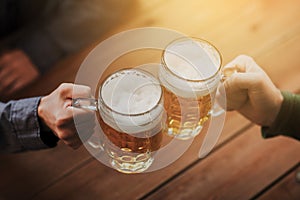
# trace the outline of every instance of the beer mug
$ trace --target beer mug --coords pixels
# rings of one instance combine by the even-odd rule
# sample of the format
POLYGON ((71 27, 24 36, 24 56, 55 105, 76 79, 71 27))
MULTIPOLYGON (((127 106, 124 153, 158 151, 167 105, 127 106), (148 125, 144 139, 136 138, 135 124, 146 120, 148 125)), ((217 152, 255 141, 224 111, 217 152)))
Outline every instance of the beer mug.
POLYGON ((124 69, 114 73, 104 80, 101 86, 97 87, 98 94, 95 99, 79 98, 73 100, 73 106, 92 110, 96 110, 98 121, 104 134, 103 141, 101 141, 104 150, 110 158, 110 163, 112 167, 121 172, 126 173, 139 173, 147 170, 152 163, 154 152, 160 148, 162 137, 162 128, 163 106, 162 89, 158 81, 149 73, 143 70, 137 69, 124 69))
POLYGON ((159 70, 159 79, 163 88, 165 109, 167 113, 167 120, 164 131, 169 135, 179 139, 189 139, 194 137, 199 134, 204 124, 209 118, 213 111, 214 99, 217 89, 221 79, 220 71, 221 67, 221 56, 218 50, 211 44, 205 40, 193 38, 179 38, 169 44, 163 52, 162 57, 162 63, 159 70))

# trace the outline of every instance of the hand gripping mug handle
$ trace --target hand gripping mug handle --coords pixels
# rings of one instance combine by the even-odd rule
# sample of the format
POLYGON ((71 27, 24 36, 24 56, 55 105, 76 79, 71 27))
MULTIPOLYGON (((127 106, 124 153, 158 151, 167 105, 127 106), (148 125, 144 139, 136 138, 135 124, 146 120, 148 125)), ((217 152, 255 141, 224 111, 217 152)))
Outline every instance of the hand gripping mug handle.
MULTIPOLYGON (((72 107, 84 109, 92 111, 94 111, 98 112, 98 100, 93 98, 75 98, 73 99, 72 100, 72 107)), ((101 144, 101 140, 94 134, 85 142, 88 144, 94 149, 98 149, 103 150, 103 145, 101 144)))

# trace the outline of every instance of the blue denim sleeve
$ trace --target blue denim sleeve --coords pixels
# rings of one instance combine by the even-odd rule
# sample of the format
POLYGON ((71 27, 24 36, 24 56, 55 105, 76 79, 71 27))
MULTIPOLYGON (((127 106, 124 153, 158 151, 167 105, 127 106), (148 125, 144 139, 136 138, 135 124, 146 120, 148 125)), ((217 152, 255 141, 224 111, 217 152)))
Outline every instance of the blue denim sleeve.
POLYGON ((16 152, 28 150, 34 150, 46 148, 49 148, 43 141, 41 137, 41 131, 37 111, 38 105, 41 97, 34 97, 36 98, 31 98, 14 101, 11 101, 7 103, 0 103, 0 152, 16 152))

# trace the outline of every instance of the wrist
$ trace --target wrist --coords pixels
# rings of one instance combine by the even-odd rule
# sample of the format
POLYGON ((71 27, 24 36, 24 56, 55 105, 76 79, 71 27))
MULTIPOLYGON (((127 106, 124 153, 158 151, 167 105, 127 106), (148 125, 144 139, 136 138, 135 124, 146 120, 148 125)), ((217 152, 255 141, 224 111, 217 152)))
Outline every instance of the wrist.
POLYGON ((271 112, 270 111, 270 115, 265 124, 262 125, 268 127, 269 127, 273 125, 276 120, 276 117, 277 119, 279 113, 284 99, 282 94, 280 90, 278 88, 277 92, 277 96, 276 94, 274 100, 273 104, 273 108, 271 112))
POLYGON ((45 118, 44 114, 45 116, 44 105, 43 107, 45 100, 46 97, 41 97, 38 107, 38 116, 41 122, 45 124, 46 126, 45 120, 45 118))
POLYGON ((300 140, 299 131, 298 119, 300 119, 300 95, 296 95, 292 93, 288 92, 282 92, 283 100, 280 110, 274 122, 271 126, 267 127, 262 127, 262 133, 264 138, 274 137, 275 136, 282 135, 292 137, 296 139, 300 140))
POLYGON ((47 125, 46 123, 45 113, 43 107, 43 102, 45 101, 45 97, 42 97, 38 106, 38 116, 40 131, 40 136, 43 143, 49 147, 54 147, 56 146, 59 139, 52 131, 47 125))

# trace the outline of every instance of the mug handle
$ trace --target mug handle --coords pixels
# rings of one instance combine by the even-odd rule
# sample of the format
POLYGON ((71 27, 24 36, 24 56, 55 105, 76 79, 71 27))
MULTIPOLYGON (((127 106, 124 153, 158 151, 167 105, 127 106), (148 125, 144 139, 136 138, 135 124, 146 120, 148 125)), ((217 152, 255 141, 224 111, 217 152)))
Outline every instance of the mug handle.
MULTIPOLYGON (((72 107, 78 108, 85 109, 92 111, 98 111, 98 100, 93 98, 75 98, 73 99, 72 100, 72 107)), ((91 147, 94 149, 99 149, 103 151, 103 146, 99 138, 93 134, 86 142, 91 147)))
POLYGON ((81 108, 93 111, 97 111, 98 109, 98 100, 93 98, 75 98, 73 99, 72 100, 72 107, 81 108))
MULTIPOLYGON (((221 90, 223 90, 225 94, 225 90, 223 85, 224 81, 232 75, 232 74, 237 73, 237 69, 235 68, 228 68, 221 72, 221 74, 220 83, 217 89, 217 91, 216 96, 220 97, 219 92, 221 90)), ((212 116, 216 117, 222 115, 225 111, 226 113, 226 105, 221 106, 218 102, 219 101, 215 100, 211 113, 212 116)), ((226 102, 226 96, 224 97, 221 97, 221 101, 224 102, 226 102), (224 99, 225 98, 225 101, 224 99)))

